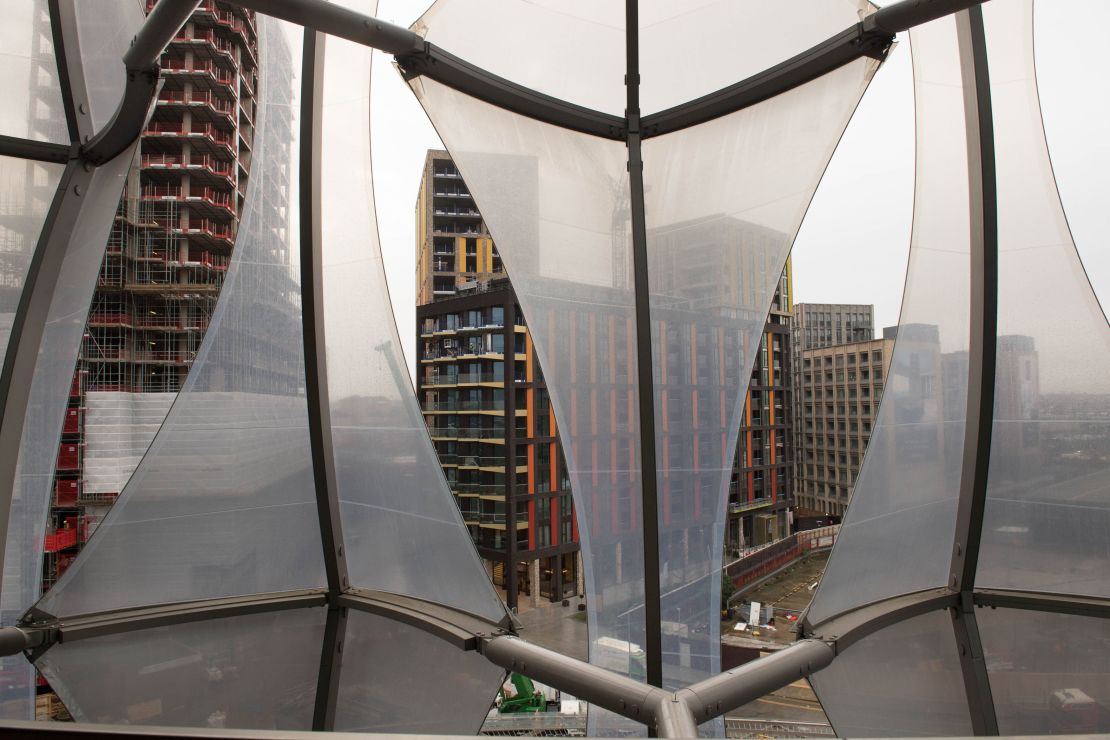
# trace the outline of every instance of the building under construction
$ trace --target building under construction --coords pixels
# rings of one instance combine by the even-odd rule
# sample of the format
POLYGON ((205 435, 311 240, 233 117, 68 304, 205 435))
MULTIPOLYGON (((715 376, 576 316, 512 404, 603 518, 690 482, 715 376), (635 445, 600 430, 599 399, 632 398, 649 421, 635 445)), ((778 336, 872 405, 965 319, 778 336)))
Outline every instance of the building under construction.
MULTIPOLYGON (((44 589, 63 572, 121 490, 161 424, 201 344, 229 264, 250 171, 258 79, 258 42, 253 12, 212 0, 203 0, 161 58, 163 86, 128 180, 106 248, 70 395, 56 471, 51 521, 45 541, 44 589)), ((147 0, 148 13, 158 0, 147 0)))

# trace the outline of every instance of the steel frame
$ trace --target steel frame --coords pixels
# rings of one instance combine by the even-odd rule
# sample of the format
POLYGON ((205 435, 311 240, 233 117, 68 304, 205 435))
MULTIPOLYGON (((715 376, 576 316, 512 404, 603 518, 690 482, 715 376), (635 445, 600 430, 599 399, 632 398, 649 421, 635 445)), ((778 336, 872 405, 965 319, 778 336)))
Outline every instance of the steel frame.
POLYGON ((968 158, 970 232, 970 304, 968 388, 963 463, 948 589, 958 595, 958 602, 950 611, 973 731, 978 735, 998 735, 998 725, 985 658, 972 600, 986 504, 994 405, 996 364, 998 240, 996 171, 989 73, 981 7, 976 6, 955 15, 963 82, 968 158))
MULTIPOLYGON (((975 734, 998 734, 974 611, 976 607, 1023 609, 1110 619, 1110 599, 975 588, 974 577, 982 526, 992 417, 997 291, 997 227, 992 120, 980 0, 908 0, 890 5, 815 47, 771 69, 706 96, 641 119, 639 109, 637 2, 626 0, 627 104, 624 118, 585 109, 523 87, 466 63, 407 30, 319 0, 242 0, 242 6, 305 26, 301 127, 301 203, 304 344, 312 461, 328 588, 206 600, 59 618, 31 608, 18 627, 0 628, 0 655, 24 652, 33 660, 55 644, 197 621, 298 608, 328 609, 313 724, 315 730, 333 727, 346 616, 350 608, 408 624, 461 650, 476 650, 505 670, 518 670, 648 726, 663 738, 693 735, 698 724, 830 664, 836 654, 885 627, 939 608, 951 611, 975 734), (967 425, 951 582, 945 587, 900 596, 856 608, 812 626, 803 619, 800 641, 783 652, 676 691, 663 690, 659 620, 658 548, 653 387, 641 149, 642 140, 726 115, 791 89, 862 56, 884 59, 896 32, 956 11, 965 80, 972 224, 971 347, 967 425), (649 686, 519 640, 509 616, 498 623, 419 599, 352 588, 347 578, 330 431, 321 277, 320 200, 320 115, 325 35, 335 35, 394 54, 406 77, 426 76, 486 102, 558 126, 627 143, 630 176, 645 541, 645 587, 649 686)), ((31 376, 70 230, 83 211, 82 195, 98 165, 127 150, 142 133, 156 90, 158 55, 194 9, 198 0, 161 0, 124 58, 128 84, 114 118, 101 132, 90 131, 80 61, 64 53, 75 33, 71 0, 49 0, 70 145, 0 136, 0 155, 67 165, 30 264, 0 378, 0 529, 0 566, 31 376)), ((191 736, 189 730, 130 731, 141 737, 191 736)), ((12 727, 35 738, 56 729, 12 727)), ((97 738, 99 729, 76 730, 97 738)))

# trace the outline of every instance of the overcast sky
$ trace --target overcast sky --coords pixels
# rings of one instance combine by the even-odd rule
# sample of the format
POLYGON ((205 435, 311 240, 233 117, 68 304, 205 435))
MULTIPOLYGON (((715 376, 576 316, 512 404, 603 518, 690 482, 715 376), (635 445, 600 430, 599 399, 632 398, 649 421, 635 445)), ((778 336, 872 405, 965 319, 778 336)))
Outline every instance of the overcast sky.
MULTIPOLYGON (((793 253, 796 302, 874 303, 877 327, 896 324, 904 280, 912 212, 914 152, 914 112, 909 45, 903 37, 869 88, 828 169, 800 231, 793 253)), ((1054 166, 1069 223, 1095 289, 1104 305, 1110 293, 1110 140, 1106 131, 1110 115, 1110 66, 1099 38, 1076 29, 1110 28, 1110 3, 1105 0, 1052 0, 1037 4, 1036 57, 1045 124, 1054 166)), ((414 356, 415 279, 414 206, 426 149, 441 147, 438 137, 387 55, 375 54, 372 112, 373 158, 379 228, 398 323, 410 367, 414 356)), ((379 17, 406 27, 426 9, 426 0, 379 0, 379 17)))

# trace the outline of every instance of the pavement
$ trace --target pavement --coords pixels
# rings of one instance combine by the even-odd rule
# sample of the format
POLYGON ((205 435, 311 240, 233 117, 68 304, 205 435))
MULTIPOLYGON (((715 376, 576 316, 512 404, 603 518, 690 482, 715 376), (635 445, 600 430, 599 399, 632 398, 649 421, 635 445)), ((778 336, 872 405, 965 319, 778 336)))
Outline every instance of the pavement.
POLYGON ((553 603, 543 599, 538 607, 533 607, 528 599, 522 598, 517 610, 517 617, 522 625, 520 634, 523 639, 560 653, 583 661, 588 660, 588 630, 584 612, 578 612, 578 605, 586 603, 584 598, 574 597, 569 600, 569 606, 564 607, 561 602, 553 603))

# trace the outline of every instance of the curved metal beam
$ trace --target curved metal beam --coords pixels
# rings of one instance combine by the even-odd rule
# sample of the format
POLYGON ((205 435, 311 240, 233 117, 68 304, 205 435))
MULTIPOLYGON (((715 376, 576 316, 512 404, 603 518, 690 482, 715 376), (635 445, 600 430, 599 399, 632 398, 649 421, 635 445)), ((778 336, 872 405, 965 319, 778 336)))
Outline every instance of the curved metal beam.
POLYGON ((10 157, 57 164, 65 164, 72 158, 76 151, 75 147, 62 144, 25 139, 3 135, 0 135, 0 156, 10 157))
POLYGON ((421 75, 487 103, 552 125, 611 140, 624 141, 626 137, 626 122, 623 118, 576 105, 538 92, 483 70, 427 42, 421 51, 397 56, 396 61, 407 81, 421 75))
POLYGON ((81 157, 88 162, 100 164, 116 157, 142 135, 158 90, 160 69, 158 62, 161 53, 192 14, 200 0, 161 0, 151 12, 123 58, 126 80, 123 94, 111 121, 82 146, 81 157))
POLYGON ((479 639, 486 637, 510 634, 512 626, 493 622, 465 612, 412 597, 360 589, 352 589, 330 600, 328 589, 302 589, 289 591, 200 600, 148 607, 139 607, 60 617, 33 608, 27 612, 16 627, 0 629, 0 655, 13 654, 34 645, 43 647, 33 659, 54 644, 138 631, 159 627, 291 609, 325 607, 334 602, 341 609, 352 609, 377 615, 412 626, 464 650, 475 650, 479 639), (28 637, 18 638, 13 631, 22 633, 28 637))
POLYGON ((835 644, 838 654, 857 642, 886 627, 930 611, 955 607, 959 601, 957 595, 942 587, 898 596, 862 606, 837 615, 812 626, 803 619, 800 635, 805 638, 815 638, 835 644))
POLYGON ((959 596, 952 622, 973 730, 976 735, 999 735, 999 728, 972 596, 975 585, 986 505, 994 413, 997 338, 998 252, 997 191, 992 104, 986 44, 981 7, 976 6, 955 15, 961 72, 967 147, 970 234, 969 239, 969 338, 968 387, 962 468, 948 589, 959 596))
POLYGON ((744 80, 683 104, 644 117, 642 124, 644 138, 654 137, 693 126, 750 107, 807 83, 862 57, 884 60, 894 40, 894 35, 880 29, 866 30, 861 22, 796 56, 744 80))

